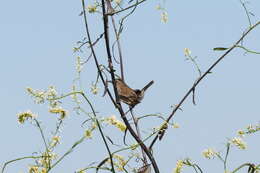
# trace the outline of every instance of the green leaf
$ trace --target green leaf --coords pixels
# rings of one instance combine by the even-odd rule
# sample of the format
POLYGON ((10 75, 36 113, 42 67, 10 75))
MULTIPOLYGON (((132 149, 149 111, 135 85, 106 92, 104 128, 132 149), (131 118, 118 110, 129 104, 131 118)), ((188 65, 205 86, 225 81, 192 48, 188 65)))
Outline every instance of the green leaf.
POLYGON ((228 49, 230 48, 221 47, 217 47, 212 49, 215 51, 223 51, 228 49))

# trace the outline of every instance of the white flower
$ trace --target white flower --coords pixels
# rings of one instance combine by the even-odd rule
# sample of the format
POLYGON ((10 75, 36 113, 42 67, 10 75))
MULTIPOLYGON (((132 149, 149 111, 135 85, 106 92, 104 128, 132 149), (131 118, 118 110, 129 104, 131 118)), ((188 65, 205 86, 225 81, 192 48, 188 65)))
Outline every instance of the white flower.
POLYGON ((97 6, 95 5, 88 5, 87 8, 88 12, 91 13, 95 13, 97 10, 97 6))
POLYGON ((243 138, 237 137, 236 137, 232 139, 231 142, 232 144, 236 146, 240 149, 246 149, 247 145, 246 147, 246 143, 241 139, 243 138))
POLYGON ((122 0, 115 0, 116 5, 117 4, 120 4, 122 0))
POLYGON ((190 56, 191 54, 191 52, 189 48, 184 48, 184 55, 186 56, 190 56))
POLYGON ((26 120, 30 119, 34 119, 38 116, 37 115, 33 113, 29 110, 27 111, 25 111, 17 114, 18 120, 19 123, 23 124, 26 120))
POLYGON ((169 22, 168 21, 168 13, 165 11, 164 10, 161 14, 161 21, 165 23, 169 22))
POLYGON ((91 87, 91 91, 94 95, 98 94, 98 90, 99 90, 96 85, 92 85, 91 87))
POLYGON ((173 123, 173 128, 180 128, 180 125, 177 123, 173 123))
POLYGON ((180 173, 182 169, 184 164, 183 160, 178 160, 176 164, 176 168, 175 166, 173 173, 180 173))
POLYGON ((217 151, 216 153, 213 149, 209 148, 210 149, 205 149, 202 153, 205 158, 210 159, 215 157, 217 153, 217 151))

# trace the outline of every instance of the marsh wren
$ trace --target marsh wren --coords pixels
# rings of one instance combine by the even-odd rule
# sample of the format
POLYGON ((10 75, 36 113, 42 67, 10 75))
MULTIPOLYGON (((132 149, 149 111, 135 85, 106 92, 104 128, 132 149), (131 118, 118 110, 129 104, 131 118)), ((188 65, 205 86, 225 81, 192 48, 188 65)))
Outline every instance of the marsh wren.
POLYGON ((134 89, 130 88, 127 84, 120 79, 117 79, 115 80, 118 93, 119 99, 131 107, 133 107, 139 103, 140 103, 144 96, 144 92, 154 83, 154 81, 150 81, 144 88, 140 90, 138 89, 134 89))

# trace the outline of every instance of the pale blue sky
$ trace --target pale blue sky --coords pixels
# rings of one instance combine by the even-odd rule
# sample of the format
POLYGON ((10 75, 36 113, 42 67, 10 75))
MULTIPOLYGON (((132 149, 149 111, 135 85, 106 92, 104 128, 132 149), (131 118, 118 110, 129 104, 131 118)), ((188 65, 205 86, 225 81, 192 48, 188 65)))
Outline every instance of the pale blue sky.
MULTIPOLYGON (((47 105, 35 105, 24 89, 29 86, 36 89, 44 89, 51 85, 55 85, 59 93, 66 93, 71 90, 72 82, 76 75, 75 64, 77 54, 73 54, 72 49, 85 35, 82 17, 78 16, 81 10, 81 1, 35 1, 31 0, 21 1, 12 1, 2 0, 0 4, 0 53, 1 63, 0 72, 2 80, 0 90, 2 117, 0 129, 1 142, 0 147, 0 164, 15 158, 30 155, 34 152, 41 151, 43 147, 38 130, 29 124, 19 125, 16 116, 18 112, 29 109, 39 114, 39 119, 43 121, 44 129, 48 130, 54 127, 55 118, 47 113, 47 105)), ((229 47, 239 38, 248 25, 247 18, 241 4, 238 0, 198 1, 165 1, 165 6, 169 15, 169 20, 167 24, 163 24, 160 20, 160 12, 155 9, 160 1, 146 0, 126 22, 122 36, 122 48, 125 61, 126 82, 134 88, 142 88, 149 80, 154 80, 155 84, 149 89, 143 102, 134 111, 139 115, 154 113, 160 113, 166 117, 171 111, 170 106, 178 103, 197 77, 197 73, 191 62, 185 61, 183 49, 188 47, 194 56, 198 56, 197 61, 203 72, 223 53, 211 51, 215 47, 229 47)), ((176 160, 188 157, 200 165, 205 172, 215 172, 223 171, 222 163, 217 160, 209 161, 202 157, 201 153, 204 148, 212 147, 219 151, 224 150, 227 139, 235 136, 237 130, 259 122, 259 105, 260 90, 259 74, 260 55, 245 54, 242 50, 236 49, 221 62, 212 72, 197 88, 197 105, 193 106, 190 97, 182 107, 183 112, 179 111, 173 120, 179 124, 181 128, 168 130, 163 141, 155 144, 154 153, 162 173, 170 173, 175 166, 176 160)), ((92 141, 86 141, 51 172, 72 172, 89 164, 94 161, 100 161, 106 154, 98 132, 92 141)), ((118 115, 107 97, 102 97, 102 84, 98 85, 101 91, 98 96, 93 96, 90 91, 90 83, 95 80, 96 73, 92 59, 85 67, 82 73, 82 82, 88 96, 95 104, 100 116, 118 115)), ((62 144, 58 148, 58 154, 63 153, 78 139, 82 136, 83 130, 80 126, 85 117, 73 113, 71 99, 63 101, 65 107, 70 111, 70 115, 63 128, 62 144)), ((230 155, 230 170, 244 162, 252 162, 259 163, 259 133, 247 138, 248 148, 245 152, 233 148, 230 155)), ((244 45, 251 49, 260 51, 259 26, 244 41, 244 45)), ((30 161, 21 161, 7 167, 6 172, 25 172, 30 161)), ((260 0, 251 0, 248 9, 256 15, 252 19, 253 23, 260 19, 260 0)), ((97 37, 104 27, 92 18, 90 22, 91 32, 97 37)), ((96 49, 101 62, 106 63, 106 56, 102 44, 96 49)), ((148 128, 159 125, 159 121, 145 121, 144 126, 148 128)), ((79 56, 86 57, 86 53, 79 56)), ((85 109, 90 111, 86 105, 85 109)))

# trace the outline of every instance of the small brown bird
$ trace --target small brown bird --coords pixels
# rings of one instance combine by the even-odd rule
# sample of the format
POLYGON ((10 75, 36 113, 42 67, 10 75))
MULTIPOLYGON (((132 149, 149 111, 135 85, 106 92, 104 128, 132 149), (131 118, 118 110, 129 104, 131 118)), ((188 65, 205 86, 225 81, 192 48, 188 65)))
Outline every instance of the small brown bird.
POLYGON ((154 81, 150 81, 143 89, 139 90, 140 89, 135 89, 135 90, 131 88, 125 83, 120 79, 117 79, 115 80, 118 93, 119 97, 119 99, 131 107, 133 107, 139 103, 140 103, 144 96, 144 92, 154 83, 154 81))

